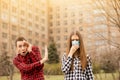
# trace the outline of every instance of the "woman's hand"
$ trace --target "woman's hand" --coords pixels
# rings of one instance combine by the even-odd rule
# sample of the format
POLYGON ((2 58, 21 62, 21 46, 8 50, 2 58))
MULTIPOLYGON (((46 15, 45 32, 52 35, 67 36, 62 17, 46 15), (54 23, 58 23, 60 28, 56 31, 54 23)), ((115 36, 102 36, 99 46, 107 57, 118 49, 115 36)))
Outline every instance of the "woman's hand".
POLYGON ((78 45, 73 45, 75 46, 72 46, 68 55, 68 56, 72 57, 75 52, 79 47, 78 45))

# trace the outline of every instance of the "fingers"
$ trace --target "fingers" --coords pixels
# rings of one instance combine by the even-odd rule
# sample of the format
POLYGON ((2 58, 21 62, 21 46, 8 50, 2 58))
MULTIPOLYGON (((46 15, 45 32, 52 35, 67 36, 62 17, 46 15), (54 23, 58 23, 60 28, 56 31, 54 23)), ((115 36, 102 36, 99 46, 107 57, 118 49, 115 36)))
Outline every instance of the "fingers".
POLYGON ((29 43, 27 41, 23 40, 24 46, 25 44, 28 48, 29 47, 29 43))
POLYGON ((80 47, 76 45, 74 46, 73 46, 70 48, 74 51, 75 51, 80 47))
POLYGON ((25 46, 29 47, 27 48, 28 52, 31 52, 32 50, 32 45, 31 44, 24 40, 23 42, 25 46))
POLYGON ((75 45, 71 47, 70 52, 69 53, 71 57, 79 47, 78 45, 75 45))

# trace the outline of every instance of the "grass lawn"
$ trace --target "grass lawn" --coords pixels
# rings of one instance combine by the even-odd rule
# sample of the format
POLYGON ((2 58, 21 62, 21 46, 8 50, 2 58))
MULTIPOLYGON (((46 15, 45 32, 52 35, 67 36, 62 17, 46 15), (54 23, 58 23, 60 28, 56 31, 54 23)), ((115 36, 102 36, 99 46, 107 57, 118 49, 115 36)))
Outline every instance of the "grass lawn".
MULTIPOLYGON (((94 77, 95 75, 95 80, 113 80, 112 74, 111 73, 107 73, 106 75, 103 73, 99 74, 95 74, 94 77)), ((64 76, 62 75, 45 75, 45 80, 64 80, 64 76)), ((20 80, 20 74, 16 73, 15 75, 14 73, 14 79, 12 80, 20 80)), ((3 76, 2 77, 1 75, 0 80, 7 80, 7 77, 3 76)), ((114 75, 116 80, 118 80, 118 73, 115 73, 114 75)))
MULTIPOLYGON (((64 80, 64 76, 62 75, 45 75, 45 80, 64 80)), ((19 73, 15 73, 13 79, 14 80, 20 80, 20 74, 19 73)), ((5 76, 0 76, 0 80, 7 80, 7 77, 5 76)))

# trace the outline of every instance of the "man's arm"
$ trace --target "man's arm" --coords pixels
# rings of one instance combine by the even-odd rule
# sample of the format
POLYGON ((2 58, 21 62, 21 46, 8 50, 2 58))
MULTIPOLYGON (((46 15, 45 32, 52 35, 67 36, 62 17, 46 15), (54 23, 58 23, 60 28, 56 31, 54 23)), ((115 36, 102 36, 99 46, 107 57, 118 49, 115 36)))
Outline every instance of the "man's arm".
POLYGON ((45 54, 43 59, 41 58, 41 54, 39 48, 37 46, 33 46, 32 49, 33 53, 37 56, 36 58, 40 60, 41 64, 46 62, 48 59, 48 50, 46 45, 45 47, 45 54))
POLYGON ((20 62, 16 57, 13 61, 14 65, 21 71, 26 72, 28 72, 37 67, 39 66, 42 70, 42 67, 45 65, 43 64, 39 61, 29 64, 24 64, 26 63, 20 62))

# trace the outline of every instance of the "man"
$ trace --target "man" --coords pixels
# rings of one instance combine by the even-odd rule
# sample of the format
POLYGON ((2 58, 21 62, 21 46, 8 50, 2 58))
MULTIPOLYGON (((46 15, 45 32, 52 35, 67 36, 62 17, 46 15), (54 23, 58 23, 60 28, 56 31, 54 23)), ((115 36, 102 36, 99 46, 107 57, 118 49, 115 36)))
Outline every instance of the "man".
POLYGON ((44 61, 45 63, 48 59, 48 53, 47 46, 45 46, 45 56, 42 60, 41 55, 39 49, 37 46, 33 46, 26 41, 24 37, 19 37, 16 41, 15 43, 17 51, 17 55, 13 60, 14 65, 18 68, 21 74, 21 80, 44 80, 44 76, 43 71, 44 61))

